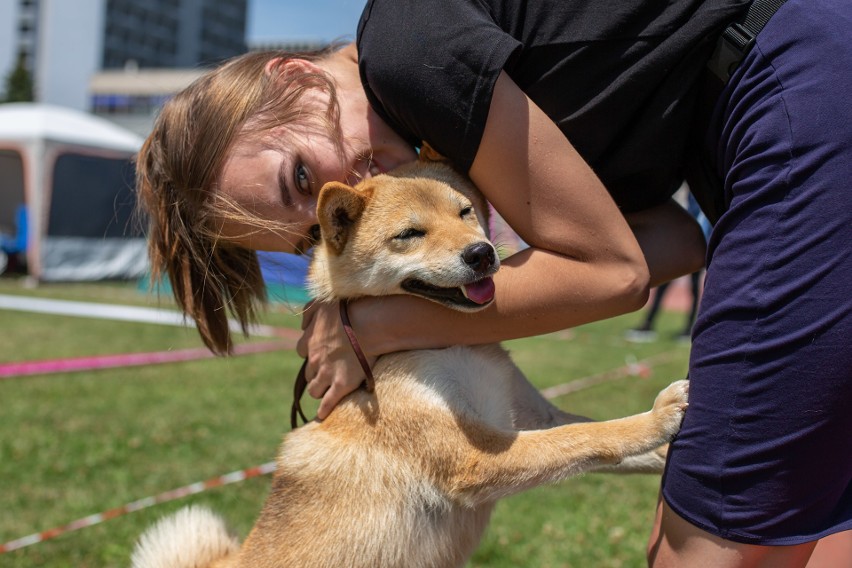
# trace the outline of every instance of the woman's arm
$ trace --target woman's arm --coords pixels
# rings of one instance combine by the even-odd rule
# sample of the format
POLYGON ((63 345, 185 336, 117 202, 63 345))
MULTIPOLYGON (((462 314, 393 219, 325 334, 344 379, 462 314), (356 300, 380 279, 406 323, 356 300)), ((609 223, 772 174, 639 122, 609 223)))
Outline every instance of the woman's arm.
POLYGON ((624 215, 639 243, 650 270, 650 286, 655 287, 684 275, 699 271, 705 265, 706 243, 703 231, 695 218, 673 200, 669 200, 665 203, 652 208, 624 215))
MULTIPOLYGON (((401 350, 494 342, 546 333, 626 313, 643 307, 649 291, 649 273, 641 249, 625 219, 597 177, 557 127, 504 73, 496 83, 485 132, 469 175, 506 221, 531 246, 506 260, 494 278, 497 290, 494 304, 475 314, 460 313, 418 298, 402 296, 363 299, 350 304, 350 317, 364 352, 374 356, 401 350)), ((339 324, 336 307, 312 306, 302 322, 306 332, 299 344, 299 354, 308 355, 309 393, 323 398, 318 414, 322 419, 343 396, 358 386, 364 377, 339 324)))
POLYGON ((530 247, 507 259, 495 277, 496 300, 490 307, 474 314, 457 313, 427 302, 412 302, 410 298, 387 298, 372 300, 354 308, 356 329, 367 327, 367 349, 375 353, 452 344, 482 343, 541 334, 618 315, 640 308, 647 300, 649 275, 642 252, 625 219, 598 178, 556 126, 504 73, 496 84, 485 131, 469 176, 501 215, 530 247), (385 319, 392 310, 397 319, 385 319), (415 328, 408 321, 417 321, 415 328))

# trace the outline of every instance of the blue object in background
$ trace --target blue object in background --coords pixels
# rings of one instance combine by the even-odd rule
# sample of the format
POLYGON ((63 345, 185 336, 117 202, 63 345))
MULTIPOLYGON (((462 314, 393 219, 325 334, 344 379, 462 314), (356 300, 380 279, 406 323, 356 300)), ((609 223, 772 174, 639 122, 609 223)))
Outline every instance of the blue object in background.
MULTIPOLYGON (((310 262, 310 255, 300 256, 291 254, 263 251, 258 251, 257 254, 266 288, 269 301, 294 305, 302 305, 308 302, 311 298, 306 288, 307 269, 310 262)), ((160 282, 152 282, 149 273, 138 281, 138 290, 147 293, 153 290, 159 293, 171 294, 171 287, 167 278, 160 282)))
POLYGON ((306 283, 307 271, 310 260, 310 255, 301 256, 292 254, 263 251, 258 251, 257 255, 264 280, 267 286, 269 300, 275 302, 282 302, 290 304, 303 304, 309 301, 310 297, 306 289, 306 283))
POLYGON ((9 255, 17 254, 25 252, 27 247, 27 238, 28 226, 26 206, 22 205, 17 207, 15 215, 16 233, 14 236, 10 237, 0 234, 0 250, 9 255))

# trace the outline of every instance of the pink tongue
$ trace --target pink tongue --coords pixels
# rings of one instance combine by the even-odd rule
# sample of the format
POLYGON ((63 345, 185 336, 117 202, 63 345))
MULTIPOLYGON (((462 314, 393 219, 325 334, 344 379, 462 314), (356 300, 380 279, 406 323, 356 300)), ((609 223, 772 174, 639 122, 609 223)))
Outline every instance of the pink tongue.
POLYGON ((485 304, 493 299, 495 291, 495 287, 492 278, 488 277, 474 283, 465 285, 465 289, 468 299, 478 304, 485 304))

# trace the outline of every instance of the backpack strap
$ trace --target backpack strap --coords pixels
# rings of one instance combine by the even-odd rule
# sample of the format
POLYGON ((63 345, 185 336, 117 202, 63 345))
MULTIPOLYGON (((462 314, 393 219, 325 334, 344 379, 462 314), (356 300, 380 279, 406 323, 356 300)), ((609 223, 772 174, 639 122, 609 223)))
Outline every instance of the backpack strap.
POLYGON ((699 127, 687 155, 685 167, 685 175, 691 192, 710 221, 713 225, 727 209, 722 181, 716 172, 709 154, 712 150, 706 147, 703 137, 704 128, 710 123, 716 102, 730 78, 742 60, 754 45, 755 39, 765 25, 786 0, 753 0, 745 14, 737 21, 727 26, 717 41, 714 52, 707 64, 707 71, 701 79, 696 123, 699 127))
POLYGON ((787 0, 754 0, 749 7, 748 11, 742 19, 729 25, 723 32, 718 41, 713 55, 707 64, 711 70, 723 83, 727 82, 741 61, 753 46, 756 37, 764 27, 769 20, 787 0))

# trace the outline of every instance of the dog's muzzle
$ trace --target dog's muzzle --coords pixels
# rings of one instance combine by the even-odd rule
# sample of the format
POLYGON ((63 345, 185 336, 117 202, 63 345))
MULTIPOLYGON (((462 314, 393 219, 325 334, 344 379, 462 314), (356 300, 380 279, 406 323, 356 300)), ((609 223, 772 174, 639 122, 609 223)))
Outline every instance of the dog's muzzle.
POLYGON ((490 243, 484 242, 479 242, 468 246, 464 250, 461 255, 464 263, 472 269, 478 274, 487 274, 489 270, 495 263, 497 258, 493 247, 490 243))
POLYGON ((499 267, 499 260, 493 247, 490 243, 482 241, 469 245, 461 252, 461 258, 465 267, 469 268, 469 277, 455 286, 437 286, 419 279, 411 278, 402 282, 401 287, 408 292, 443 304, 458 310, 467 311, 482 309, 493 301, 495 293, 495 286, 491 277, 499 267))

